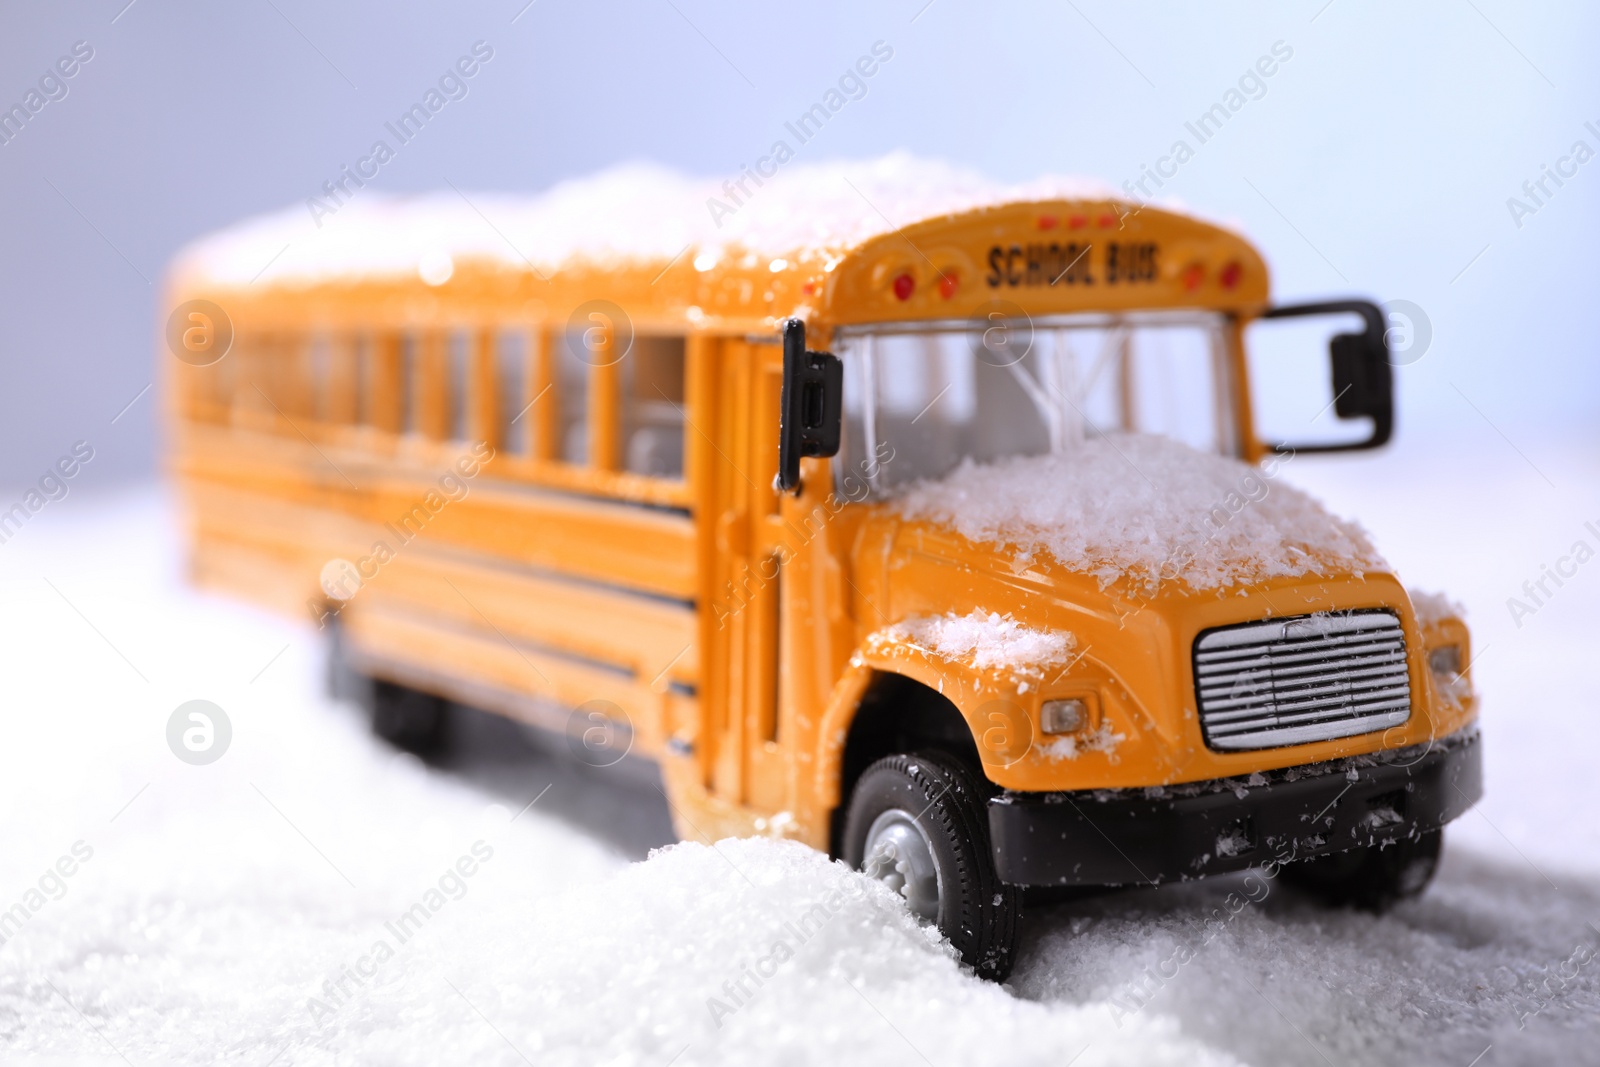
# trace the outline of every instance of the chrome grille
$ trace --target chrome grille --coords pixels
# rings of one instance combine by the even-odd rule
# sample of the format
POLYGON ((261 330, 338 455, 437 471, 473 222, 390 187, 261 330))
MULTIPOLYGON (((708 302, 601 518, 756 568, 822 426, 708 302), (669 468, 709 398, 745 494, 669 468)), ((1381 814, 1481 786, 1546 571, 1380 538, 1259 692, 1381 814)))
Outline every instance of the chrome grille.
POLYGON ((1402 724, 1410 715, 1410 689, 1404 638, 1398 617, 1390 611, 1367 611, 1344 614, 1313 615, 1216 629, 1202 634, 1195 642, 1194 658, 1199 716, 1207 744, 1214 749, 1236 750, 1283 746, 1355 735, 1402 724))

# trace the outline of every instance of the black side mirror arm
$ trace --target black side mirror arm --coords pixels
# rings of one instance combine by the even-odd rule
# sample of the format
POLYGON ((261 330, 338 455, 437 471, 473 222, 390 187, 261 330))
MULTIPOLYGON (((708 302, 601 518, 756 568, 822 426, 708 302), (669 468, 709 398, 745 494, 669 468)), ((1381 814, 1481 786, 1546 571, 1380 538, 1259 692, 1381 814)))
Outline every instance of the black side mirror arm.
POLYGON ((1290 453, 1326 453, 1374 449, 1387 443, 1392 436, 1394 425, 1393 378, 1388 346, 1386 316, 1380 307, 1366 300, 1344 300, 1272 308, 1263 314, 1263 319, 1353 313, 1363 317, 1365 329, 1360 333, 1336 334, 1329 343, 1335 415, 1341 419, 1369 418, 1372 425, 1371 433, 1364 440, 1333 444, 1293 444, 1284 442, 1268 443, 1272 451, 1290 453))

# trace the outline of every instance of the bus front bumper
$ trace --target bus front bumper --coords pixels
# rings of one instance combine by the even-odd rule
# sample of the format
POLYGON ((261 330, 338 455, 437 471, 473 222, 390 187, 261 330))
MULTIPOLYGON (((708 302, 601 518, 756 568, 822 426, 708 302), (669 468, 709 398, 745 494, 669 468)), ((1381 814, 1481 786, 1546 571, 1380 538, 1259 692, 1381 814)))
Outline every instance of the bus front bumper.
POLYGON ((1157 788, 1043 793, 1005 791, 989 802, 989 820, 995 861, 1000 878, 1010 884, 1040 886, 1126 885, 1187 879, 1381 844, 1437 828, 1464 813, 1482 794, 1481 748, 1475 727, 1429 745, 1234 778, 1157 788))

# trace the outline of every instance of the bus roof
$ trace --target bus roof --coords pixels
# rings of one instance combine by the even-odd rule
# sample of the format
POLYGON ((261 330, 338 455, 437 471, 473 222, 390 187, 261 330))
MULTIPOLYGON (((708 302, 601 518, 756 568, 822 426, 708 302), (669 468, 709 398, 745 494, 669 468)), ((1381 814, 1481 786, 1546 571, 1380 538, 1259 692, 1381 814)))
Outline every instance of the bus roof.
MULTIPOLYGON (((1033 307, 1022 291, 1040 280, 1063 293, 1095 259, 1070 263, 1068 254, 1097 241, 1114 258, 1112 244, 1180 229, 1184 256, 1201 243, 1212 274, 1242 262, 1250 284, 1228 287, 1227 300, 1158 299, 1156 306, 1264 303, 1266 274, 1258 255, 1238 233, 1172 209, 1134 206, 1100 181, 1056 176, 1010 186, 949 165, 899 153, 862 163, 792 164, 765 179, 747 171, 720 183, 645 164, 624 165, 529 196, 445 193, 395 198, 344 180, 344 190, 205 236, 182 251, 170 276, 175 295, 227 297, 231 305, 303 303, 320 290, 410 290, 428 293, 431 305, 480 303, 486 289, 542 305, 555 315, 587 298, 626 299, 646 323, 721 318, 733 323, 758 322, 812 309, 834 322, 964 315, 985 287, 1033 307), (965 284, 961 299, 941 307, 923 307, 927 293, 965 284), (863 289, 896 294, 885 307, 844 296, 863 289)), ((1129 243, 1122 272, 1158 267, 1136 261, 1140 253, 1129 243)), ((1137 284, 1125 306, 1144 306, 1137 284)), ((1116 281, 1115 259, 1100 268, 1116 281)), ((1166 273, 1186 269, 1168 256, 1166 273)), ((312 316, 328 322, 331 304, 312 316)), ((1102 306, 1083 292, 1084 306, 1102 306)))

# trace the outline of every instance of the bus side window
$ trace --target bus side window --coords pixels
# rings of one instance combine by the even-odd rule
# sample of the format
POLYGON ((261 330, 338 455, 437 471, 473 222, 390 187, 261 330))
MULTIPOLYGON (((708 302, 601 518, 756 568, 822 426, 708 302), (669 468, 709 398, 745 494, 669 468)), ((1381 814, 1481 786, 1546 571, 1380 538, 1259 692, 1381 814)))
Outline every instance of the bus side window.
POLYGON ((444 336, 447 385, 445 399, 444 426, 446 439, 465 442, 469 436, 468 414, 471 391, 470 378, 470 362, 472 339, 466 330, 452 330, 444 336))
POLYGON ((230 358, 225 357, 202 370, 209 375, 210 392, 207 405, 212 421, 227 423, 230 419, 237 398, 239 357, 230 358))
POLYGON ((685 421, 684 413, 686 340, 682 337, 636 336, 630 352, 620 361, 621 386, 620 393, 621 407, 619 452, 625 472, 679 481, 683 478, 685 421))
POLYGON ((331 414, 332 403, 330 395, 332 374, 330 340, 325 333, 320 332, 310 335, 304 342, 304 386, 308 403, 307 413, 314 422, 325 423, 333 421, 331 414))
POLYGON ((248 388, 253 397, 246 397, 249 405, 267 419, 277 432, 294 435, 293 420, 313 417, 311 358, 311 339, 308 335, 283 333, 262 336, 258 341, 259 347, 248 381, 248 388))
POLYGON ((403 434, 420 433, 420 418, 417 379, 421 371, 420 340, 416 333, 408 331, 400 336, 398 387, 398 431, 403 434))
POLYGON ((534 399, 530 392, 532 378, 530 371, 532 338, 525 331, 505 331, 495 335, 493 356, 498 406, 496 414, 501 450, 513 455, 525 456, 530 453, 531 430, 536 414, 530 402, 534 399))
POLYGON ((360 387, 358 338, 351 333, 336 332, 319 334, 313 353, 313 372, 317 417, 322 423, 338 426, 354 425, 359 421, 359 391, 360 387))
POLYGON ((351 386, 353 394, 351 401, 351 423, 360 426, 370 426, 373 422, 373 407, 370 394, 374 375, 373 368, 377 341, 371 334, 350 336, 346 348, 350 364, 351 386))
POLYGON ((556 387, 559 395, 560 429, 558 443, 560 460, 575 465, 586 465, 589 459, 588 428, 590 374, 595 356, 590 355, 586 335, 579 330, 556 334, 556 387))

